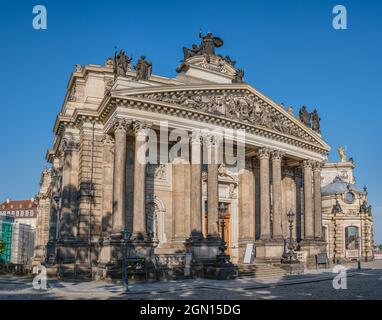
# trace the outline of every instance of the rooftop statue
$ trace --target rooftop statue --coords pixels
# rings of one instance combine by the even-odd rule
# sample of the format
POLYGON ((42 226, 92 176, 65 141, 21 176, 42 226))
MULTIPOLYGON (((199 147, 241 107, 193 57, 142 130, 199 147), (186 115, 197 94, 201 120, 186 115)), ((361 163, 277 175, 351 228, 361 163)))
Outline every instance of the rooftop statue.
POLYGON ((127 71, 130 70, 131 70, 131 64, 132 58, 130 58, 125 54, 124 50, 121 49, 118 55, 117 56, 117 52, 115 52, 114 59, 114 74, 117 76, 126 76, 127 71))
POLYGON ((184 47, 183 46, 184 60, 186 60, 191 57, 198 55, 200 51, 200 48, 195 44, 193 44, 191 49, 184 47))
MULTIPOLYGON (((227 64, 231 66, 235 70, 236 61, 229 56, 228 55, 224 56, 220 54, 216 54, 215 49, 221 47, 224 43, 222 39, 218 37, 213 36, 212 32, 208 32, 205 36, 200 30, 199 34, 199 38, 201 39, 199 46, 197 44, 193 44, 191 48, 183 47, 183 52, 184 56, 180 66, 178 66, 176 70, 178 73, 187 70, 188 62, 186 61, 193 57, 203 57, 208 64, 212 64, 211 69, 215 71, 221 69, 226 70, 224 66, 227 64)), ((237 74, 235 75, 233 74, 233 70, 231 76, 236 76, 233 82, 241 83, 244 75, 242 70, 236 70, 237 74)))
POLYGON ((243 83, 244 71, 243 69, 238 69, 236 72, 235 78, 232 81, 232 83, 243 83))
POLYGON ((137 62, 136 66, 134 67, 136 71, 136 80, 148 80, 152 73, 152 63, 146 60, 146 58, 143 54, 140 59, 137 62))
POLYGON ((306 106, 304 106, 300 109, 299 113, 299 117, 301 122, 306 125, 306 126, 311 127, 311 114, 307 111, 306 106))
MULTIPOLYGON (((183 47, 184 61, 194 56, 199 55, 205 55, 208 62, 210 56, 215 54, 215 48, 221 47, 224 43, 222 39, 218 37, 213 37, 211 32, 208 32, 204 37, 201 31, 199 33, 199 37, 201 40, 199 47, 195 44, 192 45, 192 48, 183 47)), ((230 56, 222 57, 222 59, 231 64, 234 65, 235 61, 231 60, 230 56)))
POLYGON ((320 134, 320 122, 321 118, 320 118, 316 109, 315 108, 311 115, 312 125, 312 130, 320 134))
POLYGON ((346 158, 345 151, 343 147, 339 147, 338 149, 338 153, 340 157, 341 161, 342 162, 346 162, 346 158))
POLYGON ((221 38, 217 37, 213 37, 211 32, 208 32, 204 37, 201 31, 199 33, 199 38, 201 39, 200 50, 201 54, 207 55, 207 56, 211 55, 215 55, 215 48, 220 47, 224 44, 223 40, 221 38))

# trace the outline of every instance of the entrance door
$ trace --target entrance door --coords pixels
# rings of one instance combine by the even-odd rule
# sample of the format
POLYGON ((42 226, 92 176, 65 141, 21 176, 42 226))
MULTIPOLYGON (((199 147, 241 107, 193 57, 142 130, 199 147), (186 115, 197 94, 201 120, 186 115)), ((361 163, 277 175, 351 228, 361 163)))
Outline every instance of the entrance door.
MULTIPOLYGON (((230 216, 229 205, 227 204, 225 204, 226 210, 224 218, 225 224, 224 231, 224 235, 227 248, 225 252, 228 256, 230 252, 230 231, 229 233, 230 227, 230 216)), ((218 226, 219 236, 221 239, 222 235, 222 228, 221 224, 222 220, 223 219, 219 218, 219 222, 218 226)))

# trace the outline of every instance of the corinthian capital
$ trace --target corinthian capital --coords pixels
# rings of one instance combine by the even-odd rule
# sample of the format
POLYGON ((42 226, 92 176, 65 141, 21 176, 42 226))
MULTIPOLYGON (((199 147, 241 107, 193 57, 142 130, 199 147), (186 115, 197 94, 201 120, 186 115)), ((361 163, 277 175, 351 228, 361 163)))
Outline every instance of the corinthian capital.
POLYGON ((271 152, 269 148, 262 148, 258 150, 257 155, 259 159, 269 159, 270 157, 271 152))
POLYGON ((200 130, 193 130, 190 136, 191 142, 193 144, 201 144, 202 142, 202 134, 200 130))
POLYGON ((116 133, 120 132, 127 133, 128 127, 129 126, 131 122, 126 120, 127 119, 116 119, 113 125, 114 132, 116 133))
POLYGON ((285 153, 279 150, 274 150, 272 151, 271 152, 272 160, 277 161, 281 161, 283 157, 285 154, 285 153))
POLYGON ((220 140, 218 136, 214 135, 209 135, 205 138, 208 148, 213 147, 218 146, 219 142, 219 140, 220 140))
POLYGON ((313 168, 313 164, 314 162, 310 160, 304 160, 302 163, 303 170, 304 169, 308 169, 308 168, 312 169, 313 168))
POLYGON ((321 162, 317 161, 313 163, 313 170, 316 171, 321 171, 324 164, 321 162))
POLYGON ((63 138, 62 143, 62 148, 64 152, 70 151, 74 151, 79 149, 80 145, 79 141, 76 140, 72 138, 63 138))
POLYGON ((132 123, 132 130, 135 135, 138 136, 138 135, 147 136, 148 133, 147 132, 150 127, 151 129, 152 124, 144 121, 139 121, 137 120, 132 123))

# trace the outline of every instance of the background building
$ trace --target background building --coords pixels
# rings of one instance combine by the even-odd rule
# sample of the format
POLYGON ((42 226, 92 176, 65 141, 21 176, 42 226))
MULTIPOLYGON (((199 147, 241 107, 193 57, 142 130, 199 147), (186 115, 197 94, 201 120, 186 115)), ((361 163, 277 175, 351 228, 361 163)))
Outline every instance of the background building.
POLYGON ((38 202, 33 198, 30 200, 12 200, 8 199, 0 204, 0 215, 7 215, 13 217, 16 223, 21 223, 25 224, 30 225, 33 230, 37 227, 37 220, 38 212, 37 208, 38 202))
POLYGON ((2 251, 0 254, 0 263, 8 263, 20 265, 26 265, 30 264, 34 253, 34 248, 35 232, 30 225, 25 224, 16 222, 13 217, 0 216, 0 239, 2 243, 2 251))
POLYGON ((366 186, 362 188, 356 185, 356 181, 353 172, 355 165, 353 161, 347 161, 344 157, 341 162, 335 163, 326 163, 323 168, 322 173, 322 190, 323 233, 327 246, 328 256, 334 261, 354 260, 360 258, 363 260, 369 260, 373 259, 373 222, 371 206, 368 205, 367 200, 368 195, 366 186))

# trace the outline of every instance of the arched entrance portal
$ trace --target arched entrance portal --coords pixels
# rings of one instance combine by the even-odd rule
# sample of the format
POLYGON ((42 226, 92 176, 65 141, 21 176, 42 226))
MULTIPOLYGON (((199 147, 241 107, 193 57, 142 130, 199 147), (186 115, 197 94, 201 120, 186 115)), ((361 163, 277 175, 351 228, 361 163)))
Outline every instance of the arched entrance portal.
POLYGON ((151 236, 153 240, 158 242, 158 247, 159 247, 168 241, 165 233, 164 222, 164 218, 166 210, 163 201, 154 194, 149 196, 147 201, 146 208, 146 215, 147 233, 151 236))

